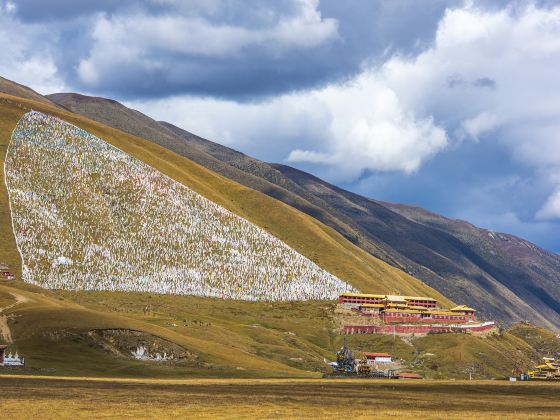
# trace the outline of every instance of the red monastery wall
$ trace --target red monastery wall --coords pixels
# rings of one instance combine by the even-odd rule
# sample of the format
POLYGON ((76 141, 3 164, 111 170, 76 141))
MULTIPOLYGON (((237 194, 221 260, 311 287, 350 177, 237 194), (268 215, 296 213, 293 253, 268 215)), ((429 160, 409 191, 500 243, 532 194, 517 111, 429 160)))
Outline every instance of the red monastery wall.
POLYGON ((435 333, 458 332, 483 332, 491 330, 495 327, 495 323, 486 323, 474 326, 456 325, 382 325, 374 326, 370 325, 364 326, 343 326, 343 332, 345 334, 419 334, 435 333))

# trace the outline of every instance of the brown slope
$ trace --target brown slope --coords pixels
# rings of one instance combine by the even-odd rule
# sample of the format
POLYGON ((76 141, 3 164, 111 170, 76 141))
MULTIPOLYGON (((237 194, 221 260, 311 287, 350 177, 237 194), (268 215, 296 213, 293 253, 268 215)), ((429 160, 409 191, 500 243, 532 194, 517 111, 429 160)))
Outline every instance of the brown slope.
POLYGON ((531 243, 511 235, 492 233, 463 221, 449 219, 416 207, 385 203, 369 199, 336 187, 306 173, 283 165, 273 165, 301 186, 328 200, 338 211, 352 217, 361 229, 393 249, 395 258, 402 262, 408 272, 455 300, 464 301, 480 309, 485 316, 509 322, 528 320, 550 328, 558 329, 560 322, 560 256, 546 251, 531 243), (348 210, 348 203, 352 203, 352 211, 348 210))
POLYGON ((508 323, 525 320, 550 328, 558 328, 560 324, 560 309, 557 303, 559 297, 558 257, 526 242, 532 261, 524 265, 517 262, 516 257, 519 247, 505 247, 502 242, 484 241, 484 231, 475 229, 468 235, 461 234, 464 222, 446 223, 428 223, 438 215, 422 218, 414 213, 429 214, 421 210, 379 202, 340 189, 306 173, 283 165, 271 165, 207 140, 167 123, 159 123, 144 115, 132 125, 125 122, 132 113, 137 119, 139 113, 112 101, 69 94, 59 94, 48 97, 76 112, 118 128, 147 138, 229 178, 280 200, 312 216, 338 231, 364 250, 415 276, 455 301, 467 303, 478 308, 485 317, 508 323))
POLYGON ((40 94, 30 88, 10 80, 4 78, 0 76, 0 93, 3 93, 27 99, 29 99, 48 104, 53 106, 57 106, 56 104, 40 94))

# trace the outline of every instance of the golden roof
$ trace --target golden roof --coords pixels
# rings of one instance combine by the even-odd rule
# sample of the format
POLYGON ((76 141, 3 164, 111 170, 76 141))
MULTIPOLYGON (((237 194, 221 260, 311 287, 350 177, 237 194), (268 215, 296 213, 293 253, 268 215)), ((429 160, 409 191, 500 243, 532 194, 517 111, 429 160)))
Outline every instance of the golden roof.
POLYGON ((340 295, 342 296, 361 297, 374 298, 385 299, 387 295, 370 294, 354 293, 350 292, 346 292, 340 295))
POLYGON ((399 301, 403 302, 407 300, 415 300, 430 301, 435 302, 438 300, 428 297, 422 297, 406 296, 398 295, 376 294, 370 294, 360 293, 346 292, 341 294, 341 296, 361 297, 385 299, 393 301, 399 301))
POLYGON ((402 297, 406 300, 414 300, 431 301, 435 302, 438 300, 428 297, 420 297, 408 296, 404 296, 402 297))
POLYGON ((465 305, 460 305, 455 307, 449 310, 453 311, 469 311, 476 312, 476 310, 465 305))
POLYGON ((448 311, 427 311, 426 313, 432 314, 443 315, 450 315, 457 316, 458 314, 454 312, 448 311))
POLYGON ((558 368, 554 366, 547 363, 545 364, 544 364, 536 366, 536 369, 543 370, 548 370, 553 371, 558 370, 558 368))

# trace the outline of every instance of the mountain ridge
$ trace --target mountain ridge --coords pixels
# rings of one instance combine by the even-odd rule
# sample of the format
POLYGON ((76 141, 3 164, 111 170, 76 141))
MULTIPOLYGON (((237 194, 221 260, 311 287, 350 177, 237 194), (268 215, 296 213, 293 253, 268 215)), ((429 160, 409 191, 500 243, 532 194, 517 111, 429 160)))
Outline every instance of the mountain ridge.
MULTIPOLYGON (((442 301, 444 305, 452 304, 450 300, 411 276, 373 257, 349 242, 333 230, 305 214, 259 192, 232 181, 148 140, 124 132, 63 109, 25 99, 0 94, 0 124, 3 136, 9 136, 23 114, 33 109, 65 120, 108 142, 211 200, 262 228, 332 274, 351 283, 356 288, 366 291, 391 291, 395 286, 404 294, 424 294, 442 301)), ((8 217, 2 219, 2 233, 11 241, 5 241, 0 248, 0 259, 13 267, 17 275, 21 276, 21 262, 13 241, 13 234, 8 217)), ((4 184, 1 211, 9 215, 7 197, 4 184)), ((8 138, 4 137, 2 143, 4 157, 8 138)))
POLYGON ((164 121, 158 122, 144 115, 138 124, 141 113, 129 109, 120 103, 118 109, 111 109, 112 102, 101 103, 97 97, 94 102, 84 95, 53 94, 47 97, 63 106, 102 122, 147 138, 233 180, 264 193, 304 212, 331 227, 368 253, 420 279, 456 301, 465 302, 480 309, 481 315, 508 323, 526 320, 558 330, 560 323, 560 308, 555 302, 560 300, 559 282, 560 257, 524 240, 508 234, 496 234, 496 238, 511 238, 508 243, 516 245, 509 248, 489 237, 487 231, 463 221, 450 219, 413 206, 388 203, 368 198, 343 190, 302 171, 280 164, 269 164, 229 148, 202 138, 164 121), (528 249, 523 264, 516 261, 519 250, 528 249), (124 123, 128 115, 133 115, 136 122, 134 127, 124 123), (145 128, 148 120, 150 130, 145 128))
MULTIPOLYGON (((0 307, 13 341, 6 343, 0 333, 0 342, 18 350, 26 359, 26 364, 33 373, 39 369, 47 375, 143 377, 244 377, 317 376, 328 370, 323 360, 333 360, 335 352, 342 344, 334 301, 279 302, 253 302, 225 299, 148 293, 47 290, 23 282, 0 279, 0 307), (149 346, 162 345, 174 352, 180 347, 187 358, 182 361, 162 364, 130 358, 138 340, 147 340, 149 346)), ((97 136, 270 232, 318 264, 367 291, 387 293, 396 290, 405 294, 416 294, 435 297, 444 307, 454 303, 422 282, 380 261, 351 243, 333 229, 288 205, 220 175, 151 141, 127 133, 46 103, 0 94, 0 158, 4 161, 9 138, 16 124, 27 111, 35 110, 60 118, 97 136)), ((524 324, 521 339, 512 334, 517 330, 500 331, 488 337, 479 337, 466 334, 439 334, 405 340, 398 337, 371 335, 354 335, 347 338, 351 348, 360 351, 385 351, 405 360, 427 378, 465 378, 473 368, 478 379, 507 376, 515 367, 529 369, 558 344, 557 334, 524 324)), ((0 258, 21 278, 21 261, 15 245, 5 182, 0 182, 0 258)))

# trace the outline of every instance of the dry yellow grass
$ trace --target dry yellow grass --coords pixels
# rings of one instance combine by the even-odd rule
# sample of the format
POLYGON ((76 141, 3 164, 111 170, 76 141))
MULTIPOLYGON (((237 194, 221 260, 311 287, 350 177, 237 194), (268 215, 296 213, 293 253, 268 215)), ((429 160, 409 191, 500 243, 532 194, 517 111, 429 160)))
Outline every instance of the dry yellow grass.
POLYGON ((542 383, 515 383, 488 381, 413 381, 377 380, 172 380, 132 380, 72 378, 0 377, 0 387, 3 393, 1 404, 3 418, 225 418, 245 419, 266 418, 387 418, 472 419, 557 418, 560 414, 560 403, 557 398, 560 384, 542 383))
MULTIPOLYGON (((221 326, 175 328, 164 325, 169 316, 131 317, 115 313, 92 310, 60 298, 54 293, 48 292, 42 293, 40 288, 27 286, 27 290, 0 285, 0 296, 7 300, 10 295, 23 296, 27 301, 7 311, 11 333, 21 354, 27 356, 27 367, 32 371, 45 371, 71 375, 151 377, 211 376, 276 377, 319 377, 319 373, 286 365, 291 352, 298 350, 290 347, 285 334, 281 333, 273 334, 274 345, 282 352, 278 355, 259 354, 250 347, 255 341, 238 330, 244 327, 233 324, 232 332, 221 326), (175 343, 199 356, 198 362, 193 364, 185 363, 170 366, 115 357, 91 345, 85 339, 87 332, 96 329, 122 329, 140 331, 175 343)), ((323 349, 315 346, 304 355, 315 358, 329 354, 323 349)), ((172 300, 177 297, 167 296, 172 300)), ((195 298, 183 297, 187 300, 195 298)))
MULTIPOLYGON (((0 282, 0 307, 10 306, 16 301, 14 295, 27 300, 6 311, 12 335, 16 341, 15 348, 27 358, 28 374, 38 374, 98 377, 163 378, 316 378, 331 370, 323 360, 333 360, 343 338, 337 332, 334 317, 334 303, 321 301, 303 302, 253 302, 143 293, 47 291, 33 286, 7 287, 0 282), (91 330, 120 328, 141 331, 176 343, 197 356, 198 360, 192 363, 163 364, 136 360, 111 354, 87 338, 91 330), (152 307, 149 315, 144 312, 146 306, 152 307)), ((379 335, 350 335, 347 342, 357 357, 363 351, 383 351, 405 360, 405 371, 417 371, 427 378, 440 379, 466 379, 471 374, 473 379, 504 378, 517 368, 526 370, 536 365, 547 352, 536 351, 529 343, 507 332, 486 338, 462 334, 439 334, 413 338, 405 342, 398 337, 379 335)))

